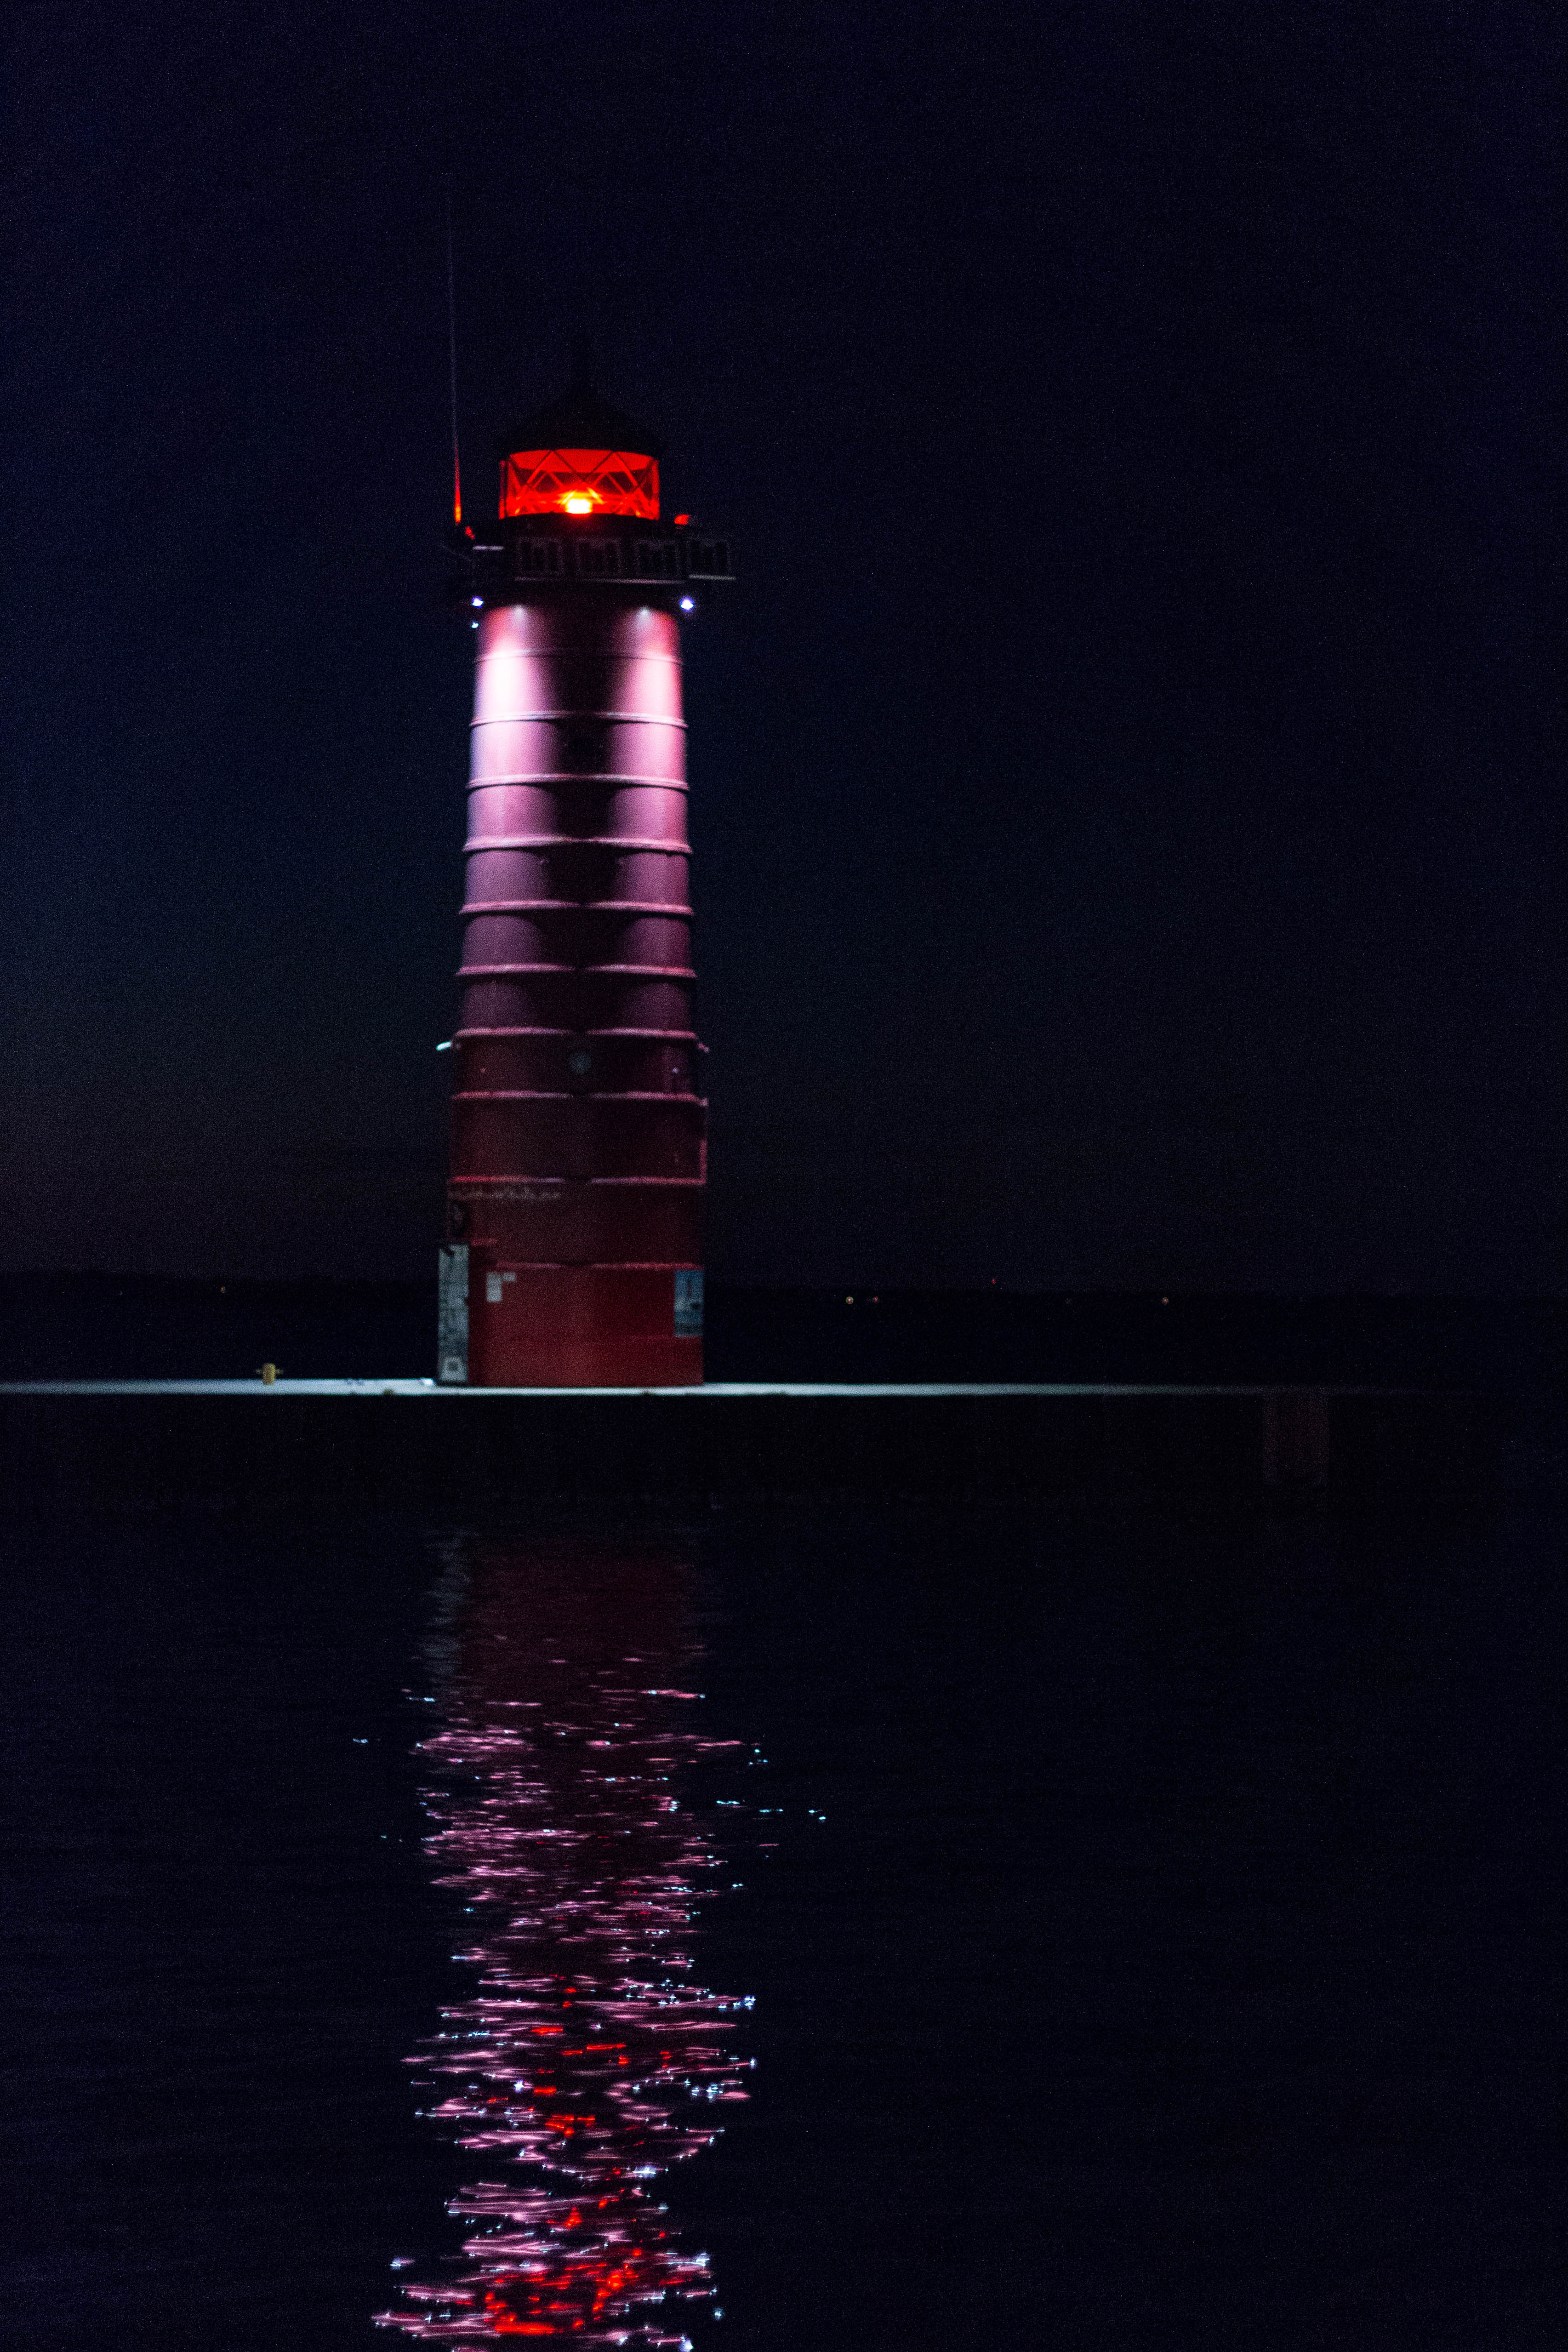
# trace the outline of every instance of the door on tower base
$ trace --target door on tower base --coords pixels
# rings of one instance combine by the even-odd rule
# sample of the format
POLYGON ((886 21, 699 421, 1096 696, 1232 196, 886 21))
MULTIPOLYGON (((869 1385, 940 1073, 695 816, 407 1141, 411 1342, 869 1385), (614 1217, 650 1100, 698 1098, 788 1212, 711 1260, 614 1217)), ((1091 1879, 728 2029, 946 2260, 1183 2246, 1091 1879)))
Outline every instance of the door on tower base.
POLYGON ((468 1381, 469 1332, 469 1249, 465 1244, 444 1245, 439 1251, 438 1327, 438 1378, 443 1383, 462 1384, 468 1381))

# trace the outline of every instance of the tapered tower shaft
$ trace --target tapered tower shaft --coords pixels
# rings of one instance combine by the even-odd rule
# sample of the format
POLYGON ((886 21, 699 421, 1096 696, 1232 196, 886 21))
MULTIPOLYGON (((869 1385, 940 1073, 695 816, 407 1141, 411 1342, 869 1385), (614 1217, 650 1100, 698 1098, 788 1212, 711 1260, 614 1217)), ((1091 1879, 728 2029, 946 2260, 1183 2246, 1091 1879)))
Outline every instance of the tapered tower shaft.
POLYGON ((598 593, 501 604, 484 613, 478 630, 452 1158, 453 1222, 468 1244, 469 1380, 485 1384, 658 1384, 701 1380, 701 1340, 690 1276, 699 1267, 705 1114, 696 1086, 684 718, 678 623, 633 593, 598 593))

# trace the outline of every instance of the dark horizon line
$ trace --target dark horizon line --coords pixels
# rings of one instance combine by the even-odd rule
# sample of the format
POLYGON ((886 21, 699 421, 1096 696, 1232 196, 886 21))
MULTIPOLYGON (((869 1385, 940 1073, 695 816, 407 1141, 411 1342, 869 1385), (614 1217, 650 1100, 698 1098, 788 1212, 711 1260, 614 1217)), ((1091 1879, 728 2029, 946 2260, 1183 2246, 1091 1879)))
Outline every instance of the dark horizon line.
MULTIPOLYGON (((1166 1294, 1145 1287, 1018 1287, 1007 1283, 902 1285, 748 1282, 717 1275, 707 1269, 709 1292, 871 1303, 936 1298, 1045 1300, 1064 1304, 1124 1301, 1179 1305, 1261 1301, 1272 1303, 1321 1302, 1472 1306, 1489 1304, 1568 1307, 1568 1293, 1530 1290, 1196 1289, 1175 1286, 1166 1294)), ((175 1275, 88 1266, 0 1268, 0 1286, 24 1283, 131 1284, 193 1289, 274 1290, 300 1288, 409 1292, 435 1288, 436 1276, 377 1276, 309 1273, 288 1276, 175 1275)))

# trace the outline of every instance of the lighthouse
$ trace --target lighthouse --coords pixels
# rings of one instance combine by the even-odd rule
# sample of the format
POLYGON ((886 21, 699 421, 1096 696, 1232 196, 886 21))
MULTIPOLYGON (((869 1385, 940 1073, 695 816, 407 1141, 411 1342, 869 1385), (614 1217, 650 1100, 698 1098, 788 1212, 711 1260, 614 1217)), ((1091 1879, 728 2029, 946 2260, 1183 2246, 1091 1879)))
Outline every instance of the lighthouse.
POLYGON ((661 510, 659 438, 601 397, 580 364, 570 390, 504 436, 497 521, 457 526, 454 542, 475 651, 458 1024, 452 1038, 451 1170, 441 1271, 438 1368, 442 1381, 490 1386, 660 1386, 702 1381, 705 1111, 695 1024, 681 627, 709 583, 731 577, 727 544, 661 510))

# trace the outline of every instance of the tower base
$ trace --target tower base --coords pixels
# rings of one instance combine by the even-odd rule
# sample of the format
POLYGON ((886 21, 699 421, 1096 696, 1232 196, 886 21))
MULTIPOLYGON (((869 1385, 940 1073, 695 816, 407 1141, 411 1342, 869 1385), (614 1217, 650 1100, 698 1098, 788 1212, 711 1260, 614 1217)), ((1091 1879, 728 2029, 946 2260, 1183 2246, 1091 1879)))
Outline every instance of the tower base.
POLYGON ((695 1267, 507 1265, 490 1251, 449 1246, 441 1253, 442 1300, 439 1376, 444 1382, 488 1387, 653 1387, 701 1385, 703 1271, 695 1267))

